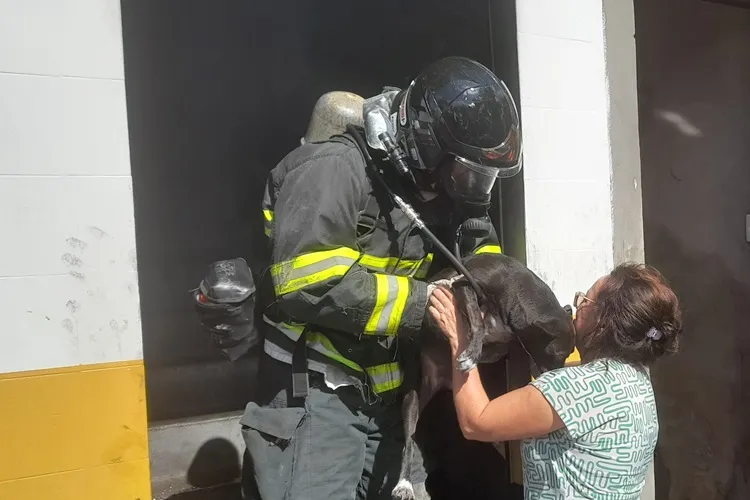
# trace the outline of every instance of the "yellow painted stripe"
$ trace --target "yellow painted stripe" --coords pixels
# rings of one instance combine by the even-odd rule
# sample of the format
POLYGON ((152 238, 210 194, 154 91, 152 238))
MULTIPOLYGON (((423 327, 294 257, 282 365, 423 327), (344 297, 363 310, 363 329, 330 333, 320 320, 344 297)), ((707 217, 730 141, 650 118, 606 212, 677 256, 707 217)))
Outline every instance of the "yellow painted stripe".
MULTIPOLYGON (((149 476, 149 459, 113 464, 97 467, 58 473, 4 482, 0 483, 0 499, 19 500, 146 500, 152 499, 149 476)), ((55 453, 54 449, 48 448, 46 453, 55 453)))
POLYGON ((273 211, 269 210, 263 210, 264 217, 268 222, 272 222, 274 218, 274 214, 273 211))
POLYGON ((2 441, 0 456, 0 499, 53 499, 57 500, 151 499, 148 458, 148 441, 143 361, 82 366, 5 374, 0 374, 0 434, 2 441))
POLYGON ((407 277, 396 277, 397 285, 397 294, 395 301, 389 320, 386 335, 396 335, 399 327, 406 304, 409 292, 409 282, 407 277))
POLYGON ((386 275, 380 274, 376 274, 376 303, 372 313, 365 327, 365 334, 373 334, 377 333, 377 329, 382 312, 388 301, 389 293, 388 279, 386 275))
POLYGON ((565 362, 565 366, 575 366, 580 364, 581 360, 580 355, 577 349, 574 349, 574 350, 571 354, 566 360, 565 362))
POLYGON ((474 253, 477 254, 501 254, 502 252, 501 247, 498 245, 485 245, 481 247, 474 253))

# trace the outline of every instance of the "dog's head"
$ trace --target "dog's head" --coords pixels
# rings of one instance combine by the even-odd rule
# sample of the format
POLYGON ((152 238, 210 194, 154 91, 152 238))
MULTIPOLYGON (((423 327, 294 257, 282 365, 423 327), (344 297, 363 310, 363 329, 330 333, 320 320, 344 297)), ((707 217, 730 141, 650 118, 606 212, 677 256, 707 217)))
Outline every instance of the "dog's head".
MULTIPOLYGON (((485 293, 486 299, 480 307, 475 293, 462 294, 471 302, 462 306, 468 309, 474 307, 482 311, 482 324, 471 327, 484 330, 482 355, 479 361, 484 363, 496 361, 507 355, 509 343, 515 339, 522 345, 541 372, 561 367, 574 348, 574 333, 571 313, 561 306, 551 289, 527 267, 511 257, 499 254, 480 254, 467 259, 464 264, 485 293)), ((468 286, 457 283, 453 286, 468 286)))

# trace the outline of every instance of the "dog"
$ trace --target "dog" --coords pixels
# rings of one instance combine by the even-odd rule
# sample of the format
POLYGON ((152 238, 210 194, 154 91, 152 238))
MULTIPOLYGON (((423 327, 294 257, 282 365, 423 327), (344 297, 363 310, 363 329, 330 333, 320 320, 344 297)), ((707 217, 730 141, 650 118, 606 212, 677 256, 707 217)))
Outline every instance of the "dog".
MULTIPOLYGON (((519 342, 541 372, 562 367, 566 358, 572 353, 574 345, 574 333, 570 308, 561 306, 551 289, 529 269, 517 260, 503 254, 481 254, 466 258, 464 264, 484 293, 486 298, 481 305, 474 289, 452 268, 442 270, 431 279, 433 284, 448 286, 452 289, 459 309, 465 317, 469 328, 467 348, 457 359, 460 371, 468 371, 480 363, 493 363, 506 358, 511 342, 519 342)), ((418 339, 411 342, 404 352, 405 393, 402 405, 405 444, 402 454, 402 465, 398 483, 392 491, 393 500, 430 500, 424 484, 414 485, 412 478, 416 443, 414 437, 420 413, 437 392, 451 388, 452 374, 449 345, 432 321, 427 320, 418 339)))

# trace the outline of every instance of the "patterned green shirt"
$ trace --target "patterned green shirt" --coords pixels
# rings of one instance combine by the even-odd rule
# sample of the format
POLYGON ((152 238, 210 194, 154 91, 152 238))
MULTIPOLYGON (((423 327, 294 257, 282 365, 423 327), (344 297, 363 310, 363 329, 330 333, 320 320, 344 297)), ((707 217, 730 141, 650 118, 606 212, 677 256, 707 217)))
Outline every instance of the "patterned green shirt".
POLYGON ((659 427, 653 391, 648 374, 622 362, 610 360, 600 360, 580 366, 569 367, 545 373, 531 383, 542 393, 559 415, 565 427, 546 436, 523 441, 525 498, 534 500, 583 499, 622 500, 637 500, 644 485, 647 471, 656 445, 659 427))

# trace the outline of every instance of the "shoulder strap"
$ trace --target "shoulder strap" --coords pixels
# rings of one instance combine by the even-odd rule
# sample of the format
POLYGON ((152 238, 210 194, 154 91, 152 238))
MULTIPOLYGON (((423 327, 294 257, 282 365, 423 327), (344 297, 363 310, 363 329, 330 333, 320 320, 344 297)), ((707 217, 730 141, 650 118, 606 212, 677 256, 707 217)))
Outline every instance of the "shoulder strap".
MULTIPOLYGON (((367 216, 377 220, 380 214, 380 208, 375 191, 378 187, 376 184, 371 182, 372 192, 367 197, 367 199, 364 204, 360 209, 359 216, 367 216)), ((334 142, 352 146, 361 152, 364 160, 364 153, 362 153, 356 141, 347 133, 342 133, 344 134, 332 136, 329 140, 329 142, 334 142)))

